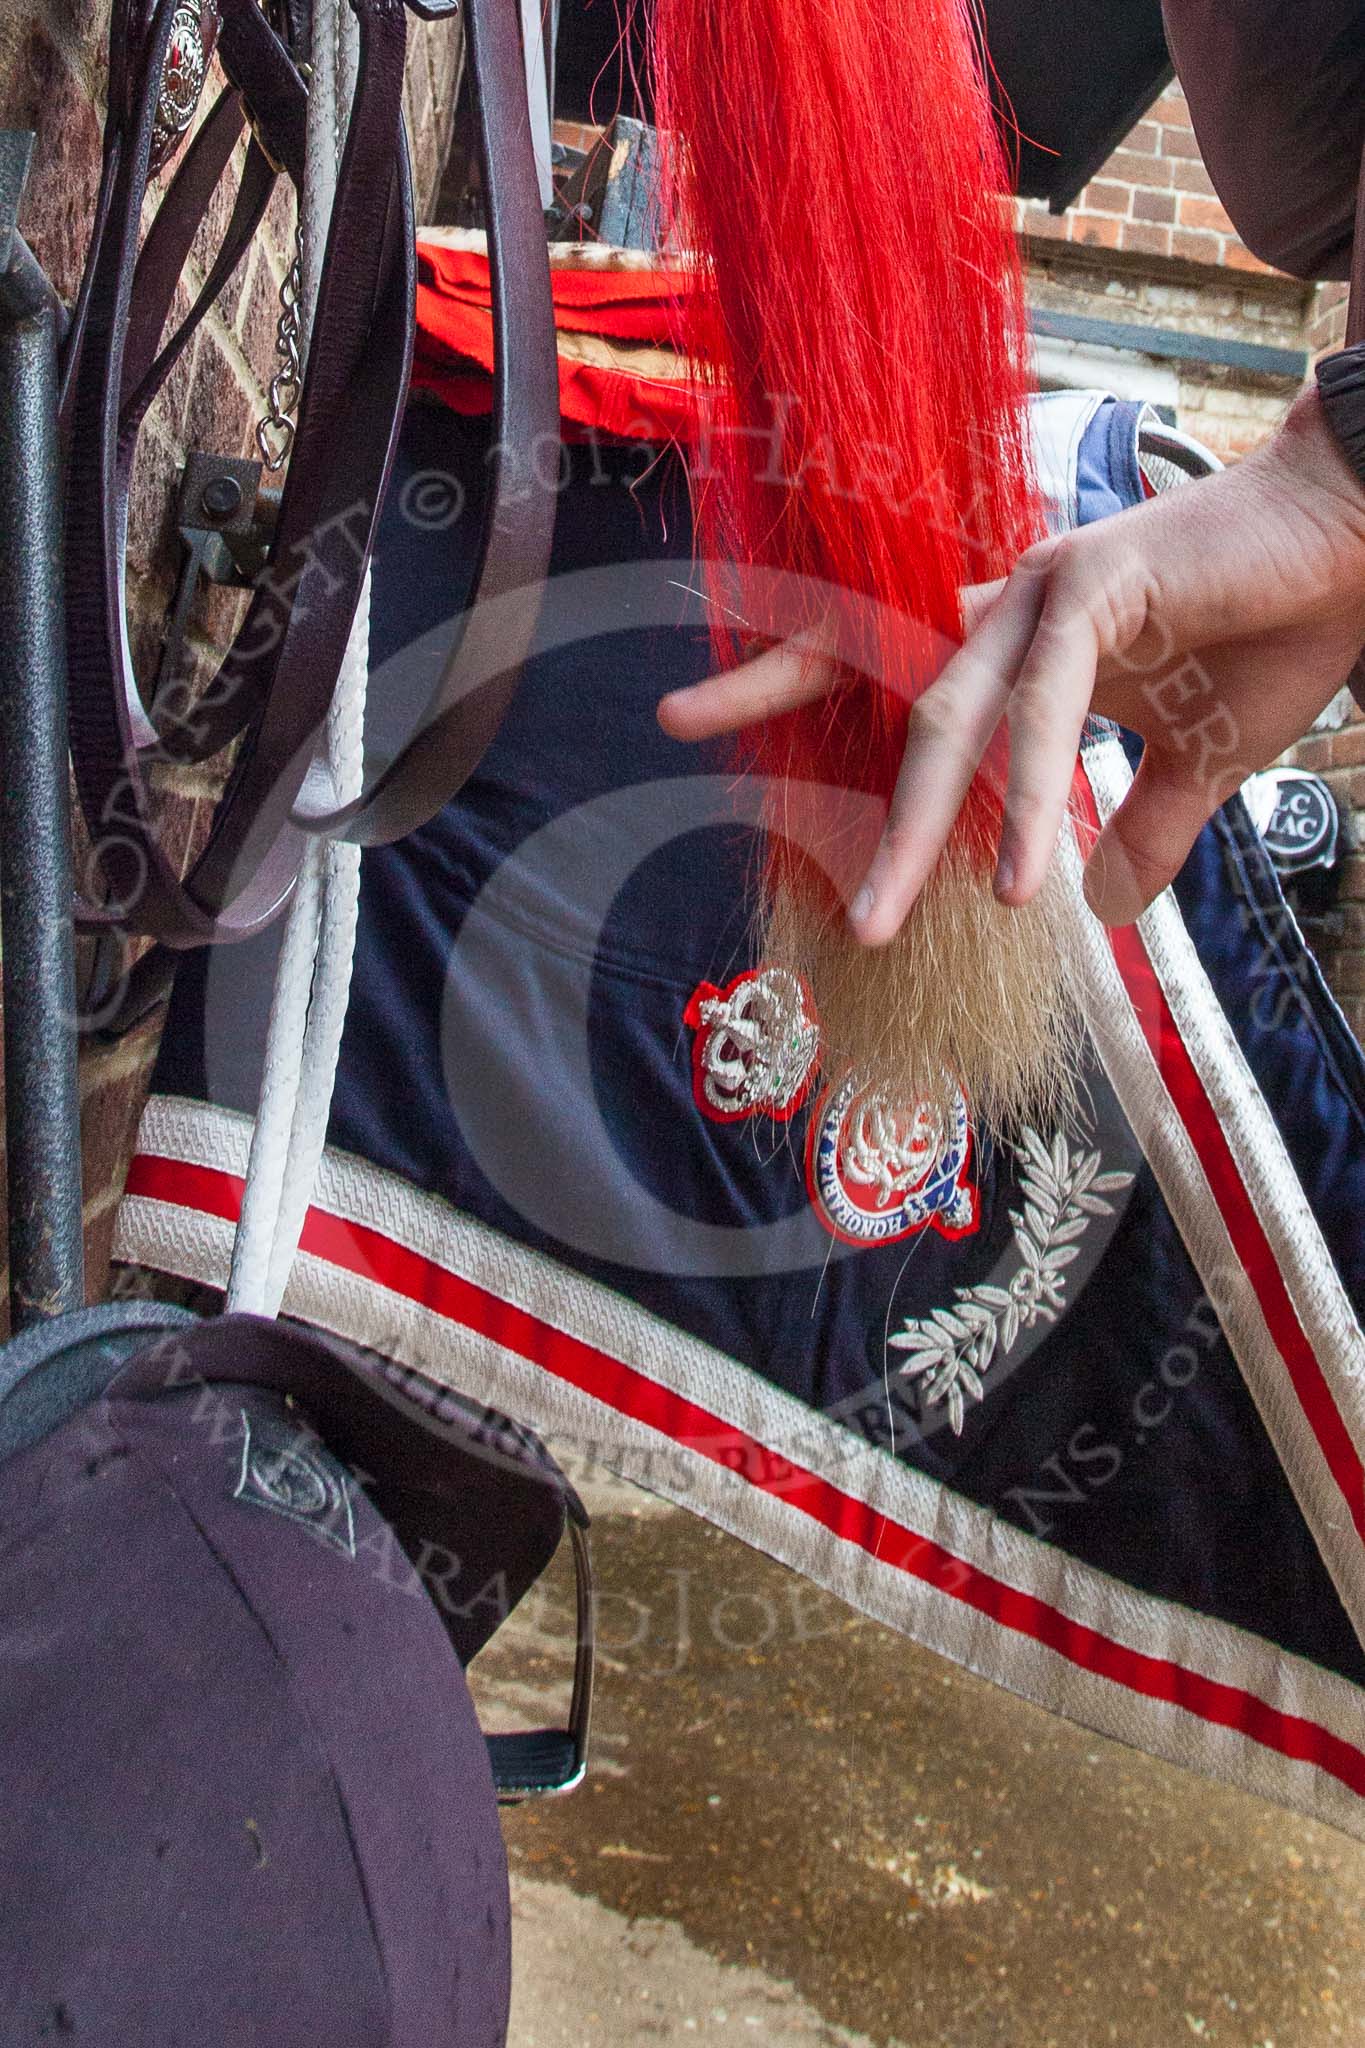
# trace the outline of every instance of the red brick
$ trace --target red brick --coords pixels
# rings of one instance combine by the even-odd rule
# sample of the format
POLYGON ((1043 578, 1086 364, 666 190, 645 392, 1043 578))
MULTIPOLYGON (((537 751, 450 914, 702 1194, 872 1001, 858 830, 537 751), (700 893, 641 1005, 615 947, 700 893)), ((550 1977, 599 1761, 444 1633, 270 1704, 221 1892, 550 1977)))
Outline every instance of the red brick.
POLYGON ((110 0, 49 0, 48 11, 51 19, 65 30, 69 44, 102 49, 107 37, 110 12, 110 0))
POLYGON ((1365 766, 1365 723, 1357 722, 1338 731, 1331 737, 1330 764, 1333 769, 1346 767, 1353 768, 1365 766))
POLYGON ((1328 733, 1313 733, 1300 740, 1291 751, 1292 764, 1315 773, 1320 773, 1330 766, 1333 735, 1328 733))
POLYGON ((126 1073, 110 1083, 97 1085, 82 1105, 81 1130, 84 1193, 87 1204, 96 1204, 116 1189, 121 1189, 146 1091, 156 1044, 150 1038, 145 1045, 145 1058, 134 1073, 126 1073))
POLYGON ((1333 283, 1317 287, 1312 297, 1312 308, 1308 331, 1310 348, 1317 350, 1340 345, 1344 337, 1346 310, 1349 295, 1345 286, 1333 283))
POLYGON ((78 287, 86 252, 100 164, 100 128, 87 89, 69 68, 45 28, 33 22, 0 89, 0 126, 37 129, 37 140, 18 224, 63 298, 72 299, 78 287))
POLYGON ((1332 961, 1329 978, 1335 993, 1351 996, 1365 996, 1365 952, 1347 952, 1332 961))
POLYGON ((1173 84, 1162 93, 1157 104, 1157 114, 1162 125, 1191 126, 1191 119, 1189 107, 1183 91, 1178 84, 1173 84))
POLYGON ((1324 308, 1315 315, 1308 329, 1308 343, 1310 351, 1314 356, 1340 348, 1345 340, 1346 308, 1339 304, 1324 308))
POLYGON ((164 631, 164 620, 172 599, 175 551, 168 547, 165 560, 151 572, 140 575, 130 586, 128 609, 129 637, 135 675, 143 682, 149 681, 158 670, 164 631))
POLYGON ((1255 255, 1233 236, 1228 236, 1224 257, 1226 267, 1261 275, 1276 275, 1272 268, 1255 255))
POLYGON ((171 572, 176 562, 172 514, 174 487, 172 463, 161 444, 151 435, 145 435, 139 445, 129 490, 128 553, 129 563, 139 571, 171 572))
POLYGON ((1103 175, 1108 178, 1146 188, 1164 188, 1171 185, 1176 166, 1170 161, 1152 155, 1144 156, 1122 148, 1107 160, 1103 168, 1103 175))
POLYGON ((1198 144, 1192 132, 1164 125, 1161 130, 1161 154, 1166 157, 1202 161, 1198 144))
POLYGON ((1042 210, 1032 210, 1021 216, 1021 231, 1030 240, 1053 241, 1067 241, 1069 233, 1069 222, 1066 215, 1055 215, 1042 210))
POLYGON ((1176 217, 1176 202, 1174 194, 1147 190, 1138 190, 1133 194, 1132 213, 1133 219, 1168 225, 1172 224, 1176 217))
POLYGON ((1121 245, 1126 251, 1153 256, 1167 256, 1171 255, 1172 231, 1168 228, 1130 222, 1123 225, 1121 245))
POLYGON ((261 239, 272 249, 281 265, 286 266, 293 258, 295 251, 295 231, 296 209, 292 186, 287 178, 281 177, 277 181, 262 224, 261 239))
POLYGON ((1174 159, 1168 165, 1171 181, 1179 191, 1214 197, 1215 189, 1202 160, 1174 159))
MULTIPOLYGON (((201 657, 207 669, 204 680, 208 680, 243 624, 251 593, 228 586, 205 583, 200 592, 196 607, 194 627, 213 648, 211 669, 207 668, 210 658, 206 653, 201 657)), ((199 666, 200 656, 196 650, 195 663, 199 666)))
MULTIPOLYGON (((212 777, 212 769, 171 762, 153 762, 148 771, 148 781, 158 806, 158 828, 169 859, 184 866, 191 842, 195 839, 198 794, 212 777)), ((188 629, 179 646, 173 671, 168 669, 167 686, 173 691, 172 716, 186 717, 222 665, 216 645, 206 649, 202 635, 204 607, 217 593, 208 585, 197 598, 188 629)))
MULTIPOLYGON (((183 875, 202 851, 212 818, 213 805, 205 798, 168 795, 163 802, 161 839, 168 861, 183 875)), ((204 661, 203 673, 206 681, 216 674, 219 663, 214 655, 204 661)))
POLYGON ((216 302, 217 313, 226 325, 235 327, 248 289, 255 264, 263 260, 257 242, 253 239, 234 269, 216 302))
POLYGON ((1071 222, 1071 239, 1073 243, 1091 247, 1118 248, 1124 223, 1114 216, 1093 215, 1074 215, 1071 222))
POLYGON ((1127 215, 1132 194, 1127 186, 1100 180, 1091 183, 1082 194, 1079 203, 1080 211, 1116 215, 1127 215))
POLYGON ((238 456, 249 452, 256 415, 254 403, 242 386, 233 365, 225 360, 215 335, 206 332, 195 362, 192 386, 184 416, 182 432, 186 449, 197 448, 216 454, 238 456))
POLYGON ((281 306, 279 288, 269 264, 262 258, 256 264, 237 324, 237 331, 255 383, 263 395, 280 364, 276 345, 281 306))
POLYGON ((1226 237, 1211 233, 1177 228, 1173 231, 1171 252, 1173 256, 1192 263, 1213 266, 1221 265, 1226 237))
POLYGON ((1351 855, 1341 863, 1339 895, 1346 901, 1359 901, 1365 899, 1365 856, 1351 855))
POLYGON ((1156 155, 1159 138, 1159 127, 1154 121, 1144 121, 1136 126, 1124 140, 1121 147, 1125 150, 1149 156, 1156 155))
POLYGON ((1185 193, 1181 195, 1179 201, 1179 220, 1182 227, 1208 230, 1225 234, 1231 232, 1231 224, 1225 210, 1217 199, 1209 199, 1198 195, 1185 193))
POLYGON ((115 1202, 85 1217, 84 1244, 86 1295, 87 1302, 93 1305, 107 1298, 114 1237, 117 1226, 118 1206, 115 1202))
POLYGON ((554 121, 552 133, 554 138, 570 147, 587 152, 593 149, 603 138, 605 131, 603 127, 566 119, 558 118, 554 121))

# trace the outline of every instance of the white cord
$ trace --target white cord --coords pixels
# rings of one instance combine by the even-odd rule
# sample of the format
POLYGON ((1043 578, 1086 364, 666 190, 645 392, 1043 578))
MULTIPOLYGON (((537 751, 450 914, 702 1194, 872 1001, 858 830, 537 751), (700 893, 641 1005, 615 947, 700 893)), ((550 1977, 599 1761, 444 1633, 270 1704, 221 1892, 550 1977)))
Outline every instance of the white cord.
MULTIPOLYGON (((350 987, 358 909, 360 849, 317 839, 308 848, 285 929, 268 1027, 262 1083, 227 1291, 228 1310, 277 1315, 292 1270, 323 1150, 350 987)), ((310 54, 313 74, 309 94, 302 210, 302 341, 306 362, 359 58, 359 23, 345 0, 314 0, 310 54)), ((363 728, 368 669, 370 583, 367 572, 328 719, 328 760, 337 797, 342 804, 360 793, 363 776, 363 728)))

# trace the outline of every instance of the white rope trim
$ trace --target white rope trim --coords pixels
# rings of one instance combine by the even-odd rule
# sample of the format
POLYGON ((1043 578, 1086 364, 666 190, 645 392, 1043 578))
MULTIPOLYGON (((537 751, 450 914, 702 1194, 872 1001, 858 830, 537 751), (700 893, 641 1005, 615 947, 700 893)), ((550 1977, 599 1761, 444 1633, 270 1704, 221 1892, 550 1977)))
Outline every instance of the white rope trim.
MULTIPOLYGON (((241 1213, 226 1290, 227 1308, 269 1315, 278 1313, 323 1152, 350 986, 359 903, 360 848, 347 844, 314 840, 307 849, 285 929, 268 1026, 260 1097, 241 1213)), ((310 42, 313 76, 308 100, 302 226, 301 342, 306 360, 359 67, 359 21, 344 0, 313 0, 310 42)), ((363 723, 368 674, 370 579, 367 569, 328 716, 327 751, 334 801, 343 804, 360 794, 363 781, 363 723)))

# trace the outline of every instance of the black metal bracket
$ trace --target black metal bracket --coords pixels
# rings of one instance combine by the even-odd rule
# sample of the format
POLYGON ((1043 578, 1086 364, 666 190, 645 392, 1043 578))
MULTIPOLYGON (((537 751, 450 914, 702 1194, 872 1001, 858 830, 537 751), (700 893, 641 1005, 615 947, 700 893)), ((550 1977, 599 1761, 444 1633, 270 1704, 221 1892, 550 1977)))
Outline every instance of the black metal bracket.
POLYGON ((251 588, 265 564, 278 517, 281 491, 262 485, 263 468, 260 462, 190 450, 181 473, 177 510, 182 559, 174 599, 167 618, 152 699, 153 719, 159 702, 169 701, 180 677, 184 647, 201 581, 243 589, 251 588))

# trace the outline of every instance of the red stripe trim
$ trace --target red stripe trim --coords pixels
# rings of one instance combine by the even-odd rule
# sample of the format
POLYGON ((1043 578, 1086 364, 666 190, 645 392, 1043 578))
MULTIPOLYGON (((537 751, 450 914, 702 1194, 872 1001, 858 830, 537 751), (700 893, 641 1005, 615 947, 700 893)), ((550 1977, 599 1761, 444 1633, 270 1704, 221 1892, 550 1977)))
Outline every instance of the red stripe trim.
MULTIPOLYGON (((1039 1642, 1074 1665, 1154 1701, 1168 1702, 1214 1725, 1235 1730, 1282 1756, 1311 1763, 1358 1795, 1365 1794, 1365 1754, 1316 1723, 1274 1708, 1250 1693, 1118 1643, 1040 1599, 1012 1587, 781 1456, 737 1428, 611 1356, 555 1328, 368 1226, 311 1207, 302 1236, 302 1249, 492 1340, 618 1412, 669 1437, 783 1501, 838 1537, 1011 1630, 1039 1642)), ((226 1172, 141 1153, 130 1166, 125 1192, 235 1222, 244 1183, 226 1172)))
MULTIPOLYGON (((1286 1365, 1294 1391, 1345 1502, 1358 1535, 1365 1541, 1365 1467, 1337 1408, 1315 1352, 1299 1318, 1277 1260, 1209 1094, 1188 1050, 1137 925, 1110 930, 1109 936, 1116 963, 1164 1085, 1192 1141, 1235 1250, 1253 1286, 1271 1335, 1286 1365)), ((1078 785, 1098 830, 1092 790, 1078 777, 1078 785)))

